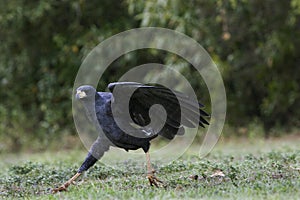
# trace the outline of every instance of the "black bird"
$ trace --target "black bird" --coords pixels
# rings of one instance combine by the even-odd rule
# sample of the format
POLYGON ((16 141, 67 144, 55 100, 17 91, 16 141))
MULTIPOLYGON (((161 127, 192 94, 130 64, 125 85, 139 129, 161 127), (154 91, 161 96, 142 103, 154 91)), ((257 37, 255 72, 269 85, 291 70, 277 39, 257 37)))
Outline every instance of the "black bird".
POLYGON ((203 127, 209 124, 204 118, 209 116, 206 112, 201 109, 203 105, 197 101, 193 101, 185 94, 171 90, 163 86, 159 85, 142 84, 134 82, 117 82, 108 84, 108 89, 112 92, 97 92, 94 87, 87 85, 81 86, 77 88, 76 99, 81 101, 88 117, 93 124, 98 123, 102 130, 96 140, 91 147, 85 160, 74 176, 69 180, 58 188, 53 189, 53 192, 63 191, 85 171, 95 164, 104 154, 108 150, 110 146, 114 146, 125 149, 127 151, 142 148, 146 155, 147 167, 147 177, 151 185, 158 186, 158 183, 163 183, 154 174, 155 172, 151 166, 149 151, 150 145, 150 141, 159 135, 171 140, 177 135, 184 135, 184 127, 196 128, 198 124, 203 127), (156 109, 151 115, 151 107, 156 104, 163 106, 165 110, 161 109, 156 109), (129 99, 129 114, 123 111, 126 105, 126 107, 129 99), (158 123, 163 121, 162 126, 158 123))

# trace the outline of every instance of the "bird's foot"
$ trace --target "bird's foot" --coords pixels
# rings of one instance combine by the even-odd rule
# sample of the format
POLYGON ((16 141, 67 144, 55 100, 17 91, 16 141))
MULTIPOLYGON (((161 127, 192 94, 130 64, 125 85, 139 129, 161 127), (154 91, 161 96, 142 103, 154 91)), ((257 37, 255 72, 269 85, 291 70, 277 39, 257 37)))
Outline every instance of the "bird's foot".
POLYGON ((147 173, 147 177, 151 186, 156 185, 154 186, 159 187, 160 185, 164 186, 164 185, 163 181, 162 181, 155 176, 154 173, 155 175, 155 170, 151 170, 153 171, 147 173))
POLYGON ((69 186, 70 185, 82 174, 78 172, 79 173, 77 173, 70 179, 62 185, 60 187, 52 189, 52 193, 54 194, 58 192, 65 191, 67 191, 67 189, 69 186))
POLYGON ((53 195, 54 194, 58 192, 65 191, 67 191, 68 186, 72 183, 69 181, 67 181, 67 182, 63 184, 59 187, 57 188, 53 188, 52 191, 53 195))

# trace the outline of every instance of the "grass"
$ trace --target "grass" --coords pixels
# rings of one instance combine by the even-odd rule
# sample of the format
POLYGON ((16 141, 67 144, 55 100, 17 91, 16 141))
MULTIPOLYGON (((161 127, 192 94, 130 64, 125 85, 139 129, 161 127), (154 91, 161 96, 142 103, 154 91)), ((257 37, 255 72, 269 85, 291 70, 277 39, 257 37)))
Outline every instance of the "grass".
POLYGON ((81 150, 39 153, 35 154, 1 155, 0 188, 0 198, 51 199, 166 199, 273 199, 297 199, 300 195, 300 171, 296 169, 300 167, 300 154, 298 137, 288 140, 283 139, 279 140, 233 141, 226 142, 222 141, 208 157, 200 159, 197 155, 197 147, 193 146, 179 159, 168 164, 154 163, 158 171, 157 176, 165 182, 167 186, 160 188, 150 187, 145 177, 145 167, 133 160, 117 163, 115 169, 100 163, 91 168, 75 185, 70 186, 69 191, 55 194, 51 194, 51 188, 59 185, 73 175, 85 156, 85 151, 81 150))

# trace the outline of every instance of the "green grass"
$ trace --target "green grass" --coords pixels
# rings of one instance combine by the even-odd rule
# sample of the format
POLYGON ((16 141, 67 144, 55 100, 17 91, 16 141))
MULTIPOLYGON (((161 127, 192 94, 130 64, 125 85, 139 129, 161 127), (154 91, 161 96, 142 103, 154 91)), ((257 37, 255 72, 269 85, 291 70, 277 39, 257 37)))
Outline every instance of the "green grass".
POLYGON ((145 176, 145 167, 132 160, 125 162, 117 163, 117 167, 113 168, 99 163, 92 168, 74 185, 70 186, 69 191, 55 194, 51 194, 51 188, 61 184, 73 175, 85 156, 86 151, 64 151, 56 153, 50 152, 34 154, 1 155, 0 188, 0 198, 54 199, 172 199, 273 199, 298 199, 300 195, 300 171, 295 169, 300 167, 300 150, 295 139, 288 142, 279 140, 267 142, 263 141, 233 141, 218 145, 208 157, 200 159, 197 155, 197 151, 195 146, 179 159, 167 165, 165 164, 155 163, 157 170, 157 176, 165 182, 167 186, 160 188, 150 187, 145 176), (225 176, 214 176, 217 171, 222 171, 225 176), (241 151, 233 150, 234 146, 241 151))

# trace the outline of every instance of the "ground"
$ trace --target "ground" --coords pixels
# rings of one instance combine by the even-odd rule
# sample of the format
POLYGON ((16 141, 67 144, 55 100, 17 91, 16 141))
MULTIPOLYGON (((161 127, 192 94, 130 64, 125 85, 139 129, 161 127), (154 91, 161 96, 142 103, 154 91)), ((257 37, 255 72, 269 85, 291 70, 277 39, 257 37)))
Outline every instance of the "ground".
POLYGON ((157 163, 153 164, 158 169, 157 176, 166 182, 166 186, 161 188, 149 187, 146 177, 145 166, 138 165, 133 159, 120 163, 114 168, 99 163, 84 175, 76 184, 71 186, 68 191, 55 194, 51 194, 51 188, 60 184, 72 176, 85 156, 86 150, 78 150, 54 152, 1 155, 0 188, 0 198, 17 198, 24 197, 30 199, 148 199, 260 199, 297 199, 300 195, 300 158, 299 137, 275 139, 266 141, 261 139, 253 140, 240 139, 220 142, 209 156, 200 159, 197 155, 198 146, 194 145, 179 159, 168 165, 157 163))

